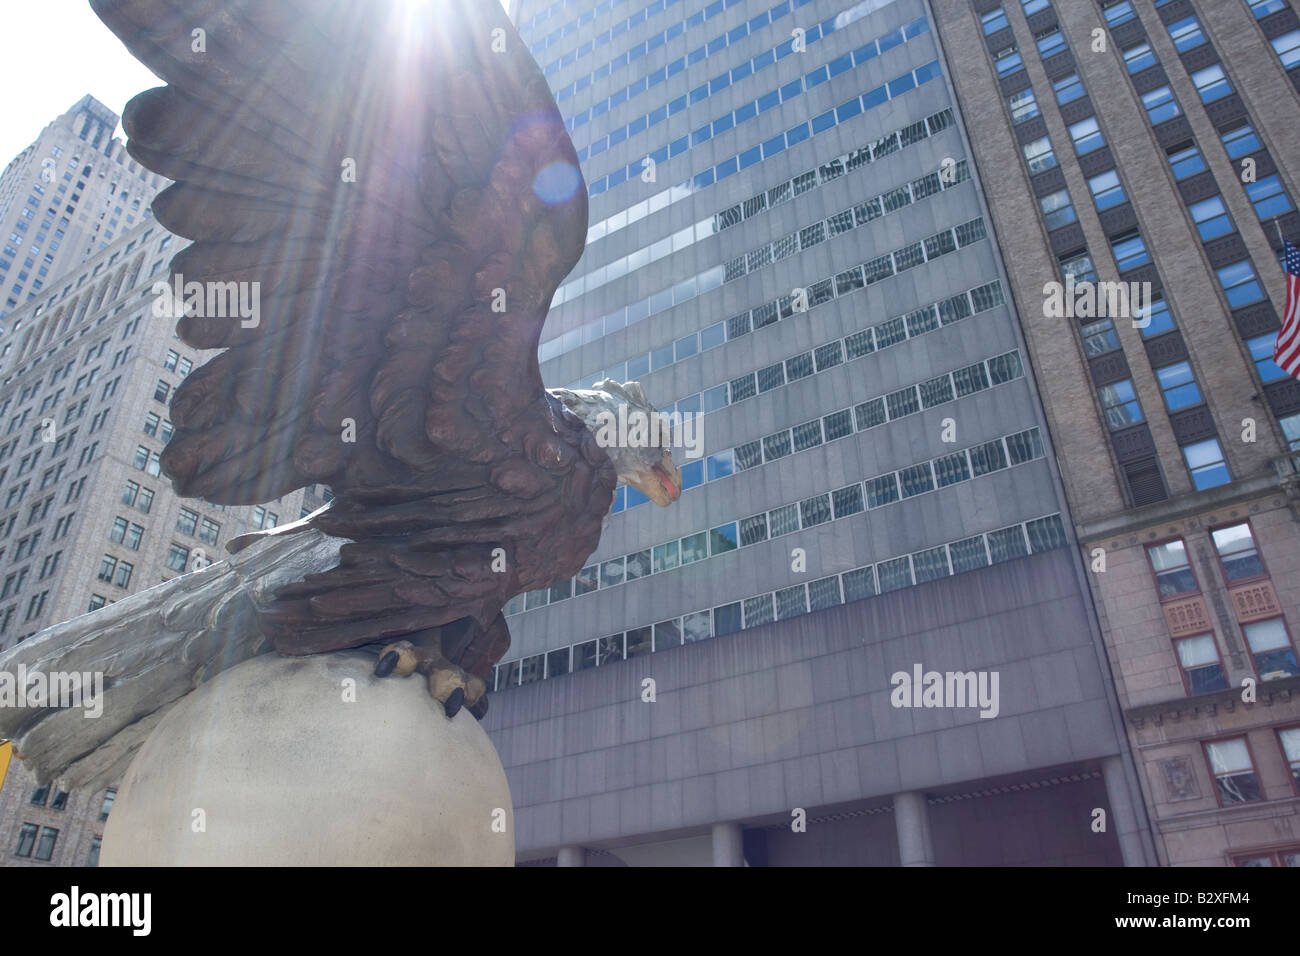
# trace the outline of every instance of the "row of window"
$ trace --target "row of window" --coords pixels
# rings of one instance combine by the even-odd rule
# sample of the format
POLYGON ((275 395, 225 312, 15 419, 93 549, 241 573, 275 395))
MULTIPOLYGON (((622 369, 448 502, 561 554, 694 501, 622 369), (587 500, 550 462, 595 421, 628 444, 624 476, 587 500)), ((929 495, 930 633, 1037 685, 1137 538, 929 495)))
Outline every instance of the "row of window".
MULTIPOLYGON (((810 191, 814 179, 819 177, 822 185, 840 175, 840 170, 850 171, 903 149, 952 126, 954 121, 950 108, 892 132, 873 144, 868 144, 833 159, 819 167, 815 177, 809 171, 774 187, 745 202, 745 207, 767 208, 782 204, 795 196, 797 182, 800 192, 810 191)), ((616 332, 637 319, 630 319, 631 313, 625 308, 576 328, 565 334, 541 343, 539 347, 539 361, 545 361, 616 332)), ((588 237, 604 235, 600 228, 612 233, 691 194, 691 186, 687 183, 672 188, 630 208, 623 210, 594 227, 588 237)), ((585 293, 587 287, 574 284, 573 296, 585 293)), ((732 219, 730 210, 724 210, 717 218, 732 219)), ((711 220, 703 220, 692 229, 704 229, 711 220)), ((562 300, 558 291, 551 307, 556 307, 562 300)))
MULTIPOLYGON (((774 538, 835 521, 1042 458, 1046 450, 1036 427, 880 475, 793 503, 583 568, 577 576, 513 598, 504 611, 509 615, 536 608, 713 557, 774 538)), ((773 458, 792 453, 787 449, 777 449, 773 458)), ((746 467, 757 467, 762 461, 750 461, 746 467)), ((821 422, 817 420, 807 424, 816 425, 820 436, 821 422)))
MULTIPOLYGON (((783 317, 797 309, 802 310, 886 279, 988 238, 983 218, 977 218, 955 226, 817 282, 803 290, 802 296, 796 291, 780 300, 783 317)), ((719 265, 630 305, 620 313, 629 325, 688 301, 722 285, 725 273, 719 265)), ((824 223, 816 223, 817 234, 799 235, 798 244, 814 245, 825 239, 824 223)), ((602 328, 609 335, 611 315, 574 331, 591 330, 593 342, 597 337, 596 328, 602 328)), ((791 245, 788 252, 783 248, 780 258, 785 258, 802 250, 791 245)), ((553 342, 570 341, 571 332, 553 342)), ((769 263, 755 263, 755 268, 760 268, 769 263)), ((872 215, 869 208, 860 215, 872 215)))
MULTIPOLYGON (((817 373, 947 326, 963 318, 992 309, 1005 301, 1000 282, 994 281, 851 334, 841 339, 832 340, 785 360, 783 375, 777 376, 773 369, 747 374, 680 399, 671 405, 660 406, 662 412, 709 413, 811 374, 817 373)), ((733 339, 776 322, 781 315, 777 301, 687 337, 656 351, 656 370, 695 354, 700 349, 707 350, 721 344, 721 329, 725 326, 733 339), (710 329, 718 329, 716 336, 709 336, 710 329)), ((592 383, 606 377, 619 381, 644 375, 650 368, 647 355, 644 367, 633 360, 602 373, 592 383)))
MULTIPOLYGON (((736 154, 694 176, 691 182, 694 189, 702 189, 868 111, 940 76, 941 72, 939 61, 935 60, 922 65, 813 118, 736 154)), ((658 165, 706 141, 723 128, 730 129, 803 93, 805 80, 800 78, 751 102, 736 110, 622 168, 589 181, 588 192, 592 198, 629 181, 639 181, 640 174, 649 167, 651 161, 658 165)), ((812 72, 810 85, 817 85, 828 76, 828 65, 812 72)))
MULTIPOLYGON (((916 144, 929 137, 926 122, 922 120, 889 134, 873 144, 851 152, 764 191, 745 203, 748 213, 743 213, 739 204, 584 273, 557 289, 552 306, 568 301, 622 278, 638 269, 683 250, 751 217, 811 191, 874 161, 916 144)), ((878 196, 888 212, 968 179, 969 175, 966 160, 945 170, 942 176, 937 172, 878 196), (900 202, 893 194, 910 190, 900 202)), ((853 228, 851 208, 833 219, 848 218, 848 228, 853 228)), ((878 201, 875 205, 877 216, 882 215, 878 201)))
MULTIPOLYGON (((790 13, 789 3, 782 3, 776 7, 713 37, 656 71, 641 76, 640 80, 626 86, 612 97, 603 100, 569 120, 569 130, 574 129, 655 85, 735 43, 756 33, 790 13)), ((552 90, 558 105, 573 96, 684 32, 683 24, 678 24, 661 33, 648 38, 607 63, 567 85, 552 90)), ((835 29, 835 22, 828 21, 830 25, 826 32, 835 29)))
MULTIPOLYGON (((60 829, 24 822, 21 826, 14 853, 16 857, 48 862, 52 859, 60 829)), ((98 866, 102 838, 96 835, 92 840, 87 861, 88 866, 98 866)), ((113 805, 116 791, 111 789, 105 793, 99 817, 100 822, 106 821, 113 805)), ((36 787, 29 800, 30 805, 43 807, 50 790, 49 786, 36 787)), ((65 791, 57 790, 49 809, 60 810, 64 809, 68 795, 65 791)))
MULTIPOLYGON (((762 438, 681 466, 683 491, 783 457, 846 437, 856 431, 863 431, 1022 377, 1023 368, 1018 351, 1009 352, 834 412, 762 438)), ((864 333, 849 337, 849 352, 844 351, 839 340, 724 383, 733 404, 776 389, 843 363, 870 353, 864 333), (853 348, 859 341, 864 347, 853 348)), ((616 492, 612 513, 646 503, 649 499, 636 489, 622 485, 616 492)), ((678 402, 676 411, 697 414, 702 411, 695 396, 678 402)))
MULTIPOLYGON (((1229 587, 1267 578, 1267 571, 1248 521, 1210 530, 1210 534, 1224 579, 1229 587)), ((1279 617, 1244 625, 1243 632, 1261 681, 1298 675, 1296 654, 1283 619, 1279 617)), ((1184 539, 1175 538, 1147 546, 1146 552, 1161 602, 1184 599, 1201 591, 1184 539)), ((1228 685, 1213 634, 1207 633, 1174 641, 1188 689, 1194 694, 1226 689, 1228 685)))
POLYGON ((494 670, 493 691, 501 690, 703 640, 859 600, 1065 546, 1068 540, 1059 513, 981 534, 816 580, 768 592, 738 601, 525 658, 502 662, 494 670))
MULTIPOLYGON (((928 31, 928 20, 920 19, 873 39, 852 53, 847 53, 788 83, 698 128, 691 134, 689 146, 693 147, 780 103, 785 102, 816 86, 928 31)), ((578 160, 583 162, 716 94, 790 55, 799 53, 794 47, 794 38, 788 38, 779 45, 743 62, 685 94, 670 101, 597 138, 577 151, 578 160)), ((685 69, 687 58, 683 57, 642 77, 626 88, 570 119, 568 125, 571 131, 638 94, 685 69)), ((833 30, 836 18, 832 17, 820 26, 814 26, 805 31, 805 43, 810 46, 833 30)))

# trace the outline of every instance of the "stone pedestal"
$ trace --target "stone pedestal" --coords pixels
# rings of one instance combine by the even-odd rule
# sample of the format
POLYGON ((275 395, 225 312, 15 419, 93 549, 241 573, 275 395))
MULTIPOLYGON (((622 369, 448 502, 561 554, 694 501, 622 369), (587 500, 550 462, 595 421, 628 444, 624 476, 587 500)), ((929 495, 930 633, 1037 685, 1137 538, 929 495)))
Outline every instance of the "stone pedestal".
POLYGON ((373 657, 355 652, 297 658, 262 655, 226 671, 180 701, 162 720, 130 764, 104 831, 101 865, 291 865, 514 865, 515 845, 511 798, 502 765, 486 733, 466 709, 449 721, 420 678, 373 678, 373 657))

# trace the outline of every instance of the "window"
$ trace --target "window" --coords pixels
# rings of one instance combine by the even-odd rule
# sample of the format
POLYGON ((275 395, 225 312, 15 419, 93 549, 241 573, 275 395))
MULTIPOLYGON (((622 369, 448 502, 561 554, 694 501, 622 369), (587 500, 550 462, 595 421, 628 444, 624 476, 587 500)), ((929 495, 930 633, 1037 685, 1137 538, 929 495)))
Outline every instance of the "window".
POLYGON ((218 538, 220 531, 220 525, 211 519, 204 517, 202 520, 198 536, 203 542, 213 545, 217 544, 218 538))
POLYGON ((1251 124, 1244 124, 1222 134, 1221 138, 1225 148, 1230 156, 1235 159, 1260 150, 1262 146, 1251 124))
POLYGON ((61 811, 65 809, 69 795, 68 791, 56 790, 54 796, 49 805, 50 809, 56 811, 61 811))
POLYGON ((1189 563, 1184 542, 1181 538, 1147 547, 1147 555, 1156 577, 1157 588, 1161 601, 1200 591, 1189 563))
POLYGON ((198 513, 182 507, 177 520, 176 529, 188 535, 194 535, 196 531, 199 517, 198 513))
POLYGON ((102 837, 94 837, 92 840, 87 861, 87 866, 96 868, 99 864, 99 860, 102 842, 102 837))
POLYGON ((1007 100, 1011 115, 1014 124, 1019 124, 1041 114, 1032 88, 1010 95, 1007 100))
POLYGON ((1280 617, 1244 625, 1243 629, 1254 660, 1256 670, 1261 680, 1273 680, 1300 674, 1295 650, 1291 643, 1284 620, 1280 617))
POLYGON ((1000 7, 981 15, 981 21, 984 34, 989 35, 1009 26, 1005 13, 1000 7))
POLYGON ((1279 424, 1283 431, 1289 450, 1300 450, 1300 412, 1279 419, 1279 424))
POLYGON ((1232 232, 1234 228, 1220 196, 1216 196, 1188 206, 1202 241, 1207 241, 1232 232))
POLYGON ((1080 327, 1080 332, 1087 357, 1091 358, 1121 348, 1111 318, 1105 318, 1080 327))
POLYGON ((1212 634, 1205 634, 1175 641, 1175 647, 1186 682, 1188 691, 1192 694, 1201 694, 1226 689, 1228 685, 1222 666, 1216 645, 1212 634))
POLYGON ((1154 126, 1180 115, 1180 109, 1169 86, 1165 85, 1142 95, 1142 101, 1150 122, 1154 126))
POLYGON ((1077 153, 1082 156, 1094 151, 1106 145, 1095 117, 1089 117, 1069 127, 1069 131, 1077 153))
POLYGON ((15 856, 26 858, 31 857, 37 834, 39 829, 36 824, 25 823, 21 825, 15 856))
POLYGON ((1039 201, 1045 224, 1049 230, 1056 229, 1068 224, 1075 222, 1077 218, 1067 190, 1063 189, 1042 197, 1039 201))
POLYGON ((1066 43, 1059 29, 1055 27, 1036 36, 1036 44, 1041 58, 1045 59, 1065 49, 1066 43))
POLYGON ((278 522, 278 514, 269 512, 264 508, 257 505, 254 509, 254 524, 259 529, 268 529, 276 527, 278 522))
POLYGON ((1190 365, 1187 360, 1157 369, 1155 371, 1168 411, 1173 411, 1199 404, 1203 401, 1201 394, 1190 365))
POLYGON ((35 859, 42 861, 50 861, 52 857, 59 832, 57 829, 43 826, 35 854, 35 859))
POLYGON ((1185 18, 1167 26, 1168 31, 1177 49, 1181 52, 1185 52, 1205 43, 1206 39, 1200 28, 1197 19, 1193 16, 1185 18))
POLYGON ((1064 105, 1085 95, 1084 89, 1077 73, 1073 73, 1053 82, 1053 87, 1058 105, 1064 105))
POLYGON ((190 554, 189 549, 174 543, 169 546, 168 556, 166 562, 167 567, 178 572, 183 573, 186 571, 190 554))
POLYGON ((1289 71, 1300 64, 1300 30, 1294 30, 1271 40, 1271 44, 1278 55, 1284 68, 1289 71))
POLYGON ((1256 546, 1249 522, 1213 530, 1211 534, 1225 578, 1230 584, 1263 575, 1265 571, 1256 546))
POLYGON ((1231 480, 1219 442, 1215 439, 1208 440, 1185 446, 1182 450, 1196 489, 1201 490, 1226 484, 1231 480))
POLYGON ((116 789, 110 789, 105 792, 98 821, 102 822, 107 821, 115 800, 116 789))
POLYGON ((148 436, 156 436, 161 420, 159 415, 151 412, 146 415, 146 420, 142 430, 148 436))
POLYGON ((1057 258, 1063 277, 1068 279, 1072 276, 1076 283, 1095 281, 1097 277, 1094 265, 1086 250, 1063 254, 1057 258))
POLYGON ((1273 13, 1287 8, 1286 0, 1246 0, 1247 4, 1256 18, 1261 19, 1273 13))
POLYGON ((1131 230, 1110 239, 1112 252, 1116 260, 1118 269, 1121 273, 1150 262, 1150 258, 1145 247, 1144 241, 1137 230, 1131 230))
POLYGON ((1273 361, 1274 346, 1278 335, 1271 332, 1253 338, 1246 341, 1262 382, 1269 383, 1287 377, 1287 373, 1273 361))
POLYGON ((1149 43, 1141 42, 1122 51, 1122 55, 1130 74, 1135 74, 1157 64, 1157 60, 1151 49, 1149 43))
POLYGON ((1208 104, 1233 93, 1233 89, 1227 79, 1221 66, 1216 64, 1191 74, 1191 77, 1203 102, 1208 104))
POLYGON ((166 404, 170 392, 171 386, 166 382, 162 380, 158 380, 155 392, 153 397, 155 401, 166 404))
POLYGON ((1289 212, 1294 208, 1282 187, 1278 176, 1275 174, 1244 185, 1258 217, 1262 221, 1268 220, 1278 215, 1289 212))
POLYGON ((1017 47, 1013 45, 997 53, 994 57, 994 65, 999 77, 1004 78, 1013 74, 1023 69, 1023 63, 1017 47))
POLYGON ((1206 756, 1216 783, 1219 803, 1225 805, 1261 800, 1262 796, 1245 737, 1205 743, 1206 756))
POLYGON ((1088 179, 1088 184, 1098 211, 1103 211, 1128 200, 1120 182, 1117 171, 1111 170, 1088 179))
POLYGON ((1050 7, 1050 0, 1021 0, 1024 13, 1027 16, 1050 7))
POLYGON ((44 807, 47 802, 51 788, 50 785, 42 785, 33 789, 29 802, 30 806, 44 807))
POLYGON ((1050 141, 1046 136, 1023 145, 1023 151, 1030 174, 1036 174, 1056 166, 1057 162, 1050 141))
POLYGON ((1215 271, 1231 309, 1237 309, 1265 298, 1262 289, 1256 278, 1252 265, 1249 260, 1242 260, 1215 271))

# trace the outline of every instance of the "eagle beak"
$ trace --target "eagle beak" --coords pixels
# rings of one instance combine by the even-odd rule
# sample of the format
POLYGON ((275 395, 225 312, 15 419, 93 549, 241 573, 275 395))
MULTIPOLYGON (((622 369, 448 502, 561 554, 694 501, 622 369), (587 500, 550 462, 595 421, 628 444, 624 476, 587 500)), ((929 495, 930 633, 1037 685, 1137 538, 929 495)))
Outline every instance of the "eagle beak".
POLYGON ((682 488, 682 480, 680 471, 670 457, 665 455, 663 459, 647 470, 639 473, 636 480, 628 483, 644 494, 657 505, 665 507, 679 499, 682 488))

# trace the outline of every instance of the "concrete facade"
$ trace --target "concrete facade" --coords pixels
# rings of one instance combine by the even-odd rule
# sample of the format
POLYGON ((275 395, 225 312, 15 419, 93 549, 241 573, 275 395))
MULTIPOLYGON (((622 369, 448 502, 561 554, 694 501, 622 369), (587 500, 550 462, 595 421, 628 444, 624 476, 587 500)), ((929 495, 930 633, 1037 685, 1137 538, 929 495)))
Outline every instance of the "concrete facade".
POLYGON ((1300 756, 1294 635, 1300 607, 1293 576, 1300 556, 1295 480, 1300 433, 1300 384, 1266 362, 1285 298, 1279 231, 1295 241, 1300 74, 1286 40, 1300 25, 1292 2, 1106 0, 1101 3, 932 0, 946 56, 964 66, 953 74, 1022 322, 1052 433, 1130 739, 1141 769, 1142 792, 1165 865, 1300 865, 1296 763, 1300 756), (1168 318, 1144 328, 1124 315, 1104 329, 1092 320, 1047 316, 1044 285, 1065 278, 1066 259, 1086 251, 1099 281, 1149 281, 1168 304, 1168 318), (1106 405, 1126 381, 1140 410, 1136 419, 1108 421, 1106 405), (1213 447, 1223 458, 1222 470, 1194 472, 1190 449, 1213 447), (1244 262, 1258 284, 1244 293, 1217 275, 1244 262), (1217 544, 1234 527, 1255 550, 1247 562, 1217 544), (1100 148, 1071 148, 1091 117, 1105 142, 1100 148), (1057 162, 1029 167, 1026 159, 1046 136, 1057 162), (1123 235, 1136 228, 1150 261, 1137 261, 1123 235), (1155 563, 1175 551, 1186 559, 1159 579, 1155 563), (1063 189, 1074 216, 1047 215, 1063 189), (1258 184, 1275 175, 1280 192, 1265 201, 1258 184), (1123 192, 1094 200, 1111 173, 1123 192), (1262 657, 1254 646, 1266 632, 1279 648, 1262 657))

